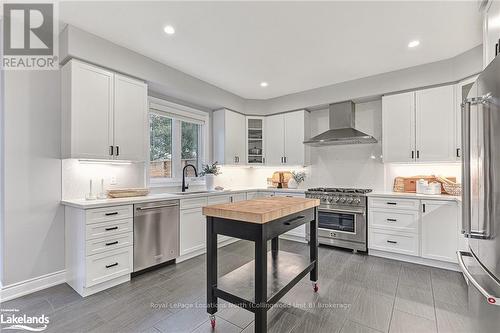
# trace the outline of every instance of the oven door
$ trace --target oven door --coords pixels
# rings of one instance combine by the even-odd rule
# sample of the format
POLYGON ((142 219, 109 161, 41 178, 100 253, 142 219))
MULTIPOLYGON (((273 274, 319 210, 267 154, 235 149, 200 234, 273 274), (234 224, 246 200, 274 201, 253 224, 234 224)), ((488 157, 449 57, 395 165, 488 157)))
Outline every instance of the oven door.
POLYGON ((346 210, 320 207, 318 210, 318 236, 360 242, 365 242, 366 238, 366 222, 365 215, 362 211, 346 210))

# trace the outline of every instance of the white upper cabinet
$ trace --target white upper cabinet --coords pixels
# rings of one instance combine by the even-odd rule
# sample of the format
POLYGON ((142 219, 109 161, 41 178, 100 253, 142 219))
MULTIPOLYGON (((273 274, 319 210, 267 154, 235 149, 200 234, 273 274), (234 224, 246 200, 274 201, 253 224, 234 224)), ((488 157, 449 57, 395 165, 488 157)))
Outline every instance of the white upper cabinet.
POLYGON ((304 145, 303 142, 307 139, 309 139, 310 128, 309 117, 309 112, 302 110, 284 114, 285 130, 285 164, 290 165, 305 165, 309 164, 309 146, 304 145))
POLYGON ((245 153, 246 145, 245 141, 246 123, 246 117, 239 113, 225 109, 215 110, 213 114, 213 139, 214 159, 220 163, 220 164, 233 165, 245 164, 246 155, 245 153))
POLYGON ((500 15, 500 1, 494 1, 490 0, 486 6, 483 18, 483 69, 495 58, 496 54, 495 55, 496 44, 499 43, 500 35, 500 26, 498 22, 500 15))
POLYGON ((144 160, 146 155, 147 129, 147 85, 143 82, 126 77, 121 75, 115 74, 114 107, 114 135, 115 155, 118 159, 131 160, 144 160))
POLYGON ((433 88, 393 95, 383 97, 383 156, 384 162, 433 162, 456 161, 456 127, 455 90, 454 86, 443 86, 441 87, 433 88))
POLYGON ((385 96, 382 97, 383 121, 383 158, 384 162, 410 162, 414 160, 415 156, 415 92, 409 92, 400 94, 385 96))
POLYGON ((265 139, 265 117, 246 117, 246 143, 247 163, 250 165, 261 165, 265 163, 265 149, 264 145, 265 139))
POLYGON ((144 82, 125 77, 92 65, 75 60, 71 60, 62 68, 62 158, 120 159, 142 161, 146 159, 146 142, 147 87, 144 82))
POLYGON ((266 139, 265 143, 266 151, 266 164, 271 165, 280 165, 284 163, 284 155, 285 145, 284 141, 285 135, 285 129, 284 114, 275 115, 266 117, 265 125, 266 139))
POLYGON ((419 162, 448 161, 454 161, 456 156, 455 151, 455 127, 454 123, 455 119, 455 107, 454 86, 443 86, 441 87, 422 90, 416 92, 416 158, 419 162))
POLYGON ((458 208, 456 202, 444 202, 428 200, 422 202, 422 218, 421 226, 422 234, 421 241, 422 257, 432 259, 453 262, 457 262, 456 254, 459 244, 457 231, 458 217, 458 208))
POLYGON ((309 162, 309 147, 303 144, 303 141, 309 138, 309 112, 303 110, 297 111, 266 117, 266 164, 271 165, 307 165, 309 162))
POLYGON ((62 68, 62 105, 63 109, 62 118, 62 153, 65 158, 89 158, 93 159, 106 158, 113 158, 110 154, 110 147, 114 144, 111 130, 113 119, 113 98, 114 86, 113 73, 78 61, 71 61, 62 68))

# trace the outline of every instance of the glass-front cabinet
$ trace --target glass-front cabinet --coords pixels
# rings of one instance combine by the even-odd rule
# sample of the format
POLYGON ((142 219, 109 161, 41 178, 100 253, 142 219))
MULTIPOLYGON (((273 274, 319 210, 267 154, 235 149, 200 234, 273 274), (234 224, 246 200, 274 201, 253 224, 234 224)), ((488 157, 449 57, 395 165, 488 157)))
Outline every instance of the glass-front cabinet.
POLYGON ((246 137, 247 159, 247 165, 261 165, 265 163, 265 159, 264 142, 265 138, 264 127, 264 117, 247 117, 246 128, 246 137))

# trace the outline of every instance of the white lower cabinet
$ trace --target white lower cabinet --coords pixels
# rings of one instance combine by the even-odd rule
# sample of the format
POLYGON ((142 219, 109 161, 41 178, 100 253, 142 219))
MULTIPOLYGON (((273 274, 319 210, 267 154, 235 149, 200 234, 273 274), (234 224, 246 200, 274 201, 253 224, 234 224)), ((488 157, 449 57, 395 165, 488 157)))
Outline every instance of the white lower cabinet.
POLYGON ((206 227, 205 218, 202 213, 202 207, 198 208, 194 208, 182 210, 180 212, 180 254, 181 256, 195 251, 204 249, 206 245, 206 227))
POLYGON ((133 222, 132 217, 133 205, 124 205, 111 207, 91 209, 81 209, 70 207, 65 207, 65 244, 66 282, 83 297, 85 297, 129 280, 133 267, 133 222))
POLYGON ((373 254, 380 255, 384 253, 393 258, 437 266, 449 267, 445 263, 457 263, 456 252, 459 248, 459 234, 458 230, 460 205, 455 201, 407 199, 402 199, 391 197, 374 197, 368 199, 368 247, 373 254), (404 255, 398 258, 390 254, 404 255))
POLYGON ((452 202, 430 201, 422 201, 423 208, 422 213, 421 227, 422 231, 422 257, 437 260, 453 262, 457 261, 456 252, 459 246, 457 235, 458 210, 456 203, 452 202))
POLYGON ((205 217, 202 213, 202 207, 207 205, 207 197, 201 197, 203 198, 184 199, 180 201, 180 255, 181 257, 186 255, 199 252, 205 250, 206 244, 206 226, 205 217))

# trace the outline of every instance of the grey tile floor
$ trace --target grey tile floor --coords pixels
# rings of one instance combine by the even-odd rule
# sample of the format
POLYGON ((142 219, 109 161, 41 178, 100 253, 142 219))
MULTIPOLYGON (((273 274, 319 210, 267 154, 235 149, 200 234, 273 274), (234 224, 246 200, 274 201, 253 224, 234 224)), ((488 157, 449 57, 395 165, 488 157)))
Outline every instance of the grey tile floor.
MULTIPOLYGON (((460 273, 358 254, 330 247, 320 247, 320 291, 314 294, 307 276, 296 286, 275 306, 268 312, 268 332, 275 332, 447 332, 469 332, 469 322, 466 316, 467 300, 466 285, 460 273)), ((63 284, 0 304, 2 309, 15 308, 28 315, 44 314, 50 317, 49 332, 212 332, 204 305, 205 299, 205 255, 141 275, 129 282, 83 299, 67 285, 63 284)), ((216 332, 253 332, 253 314, 220 301, 221 306, 217 314, 216 332)), ((241 241, 219 249, 219 276, 253 259, 253 243, 241 241)), ((306 244, 280 240, 281 249, 297 253, 309 253, 306 244)))

